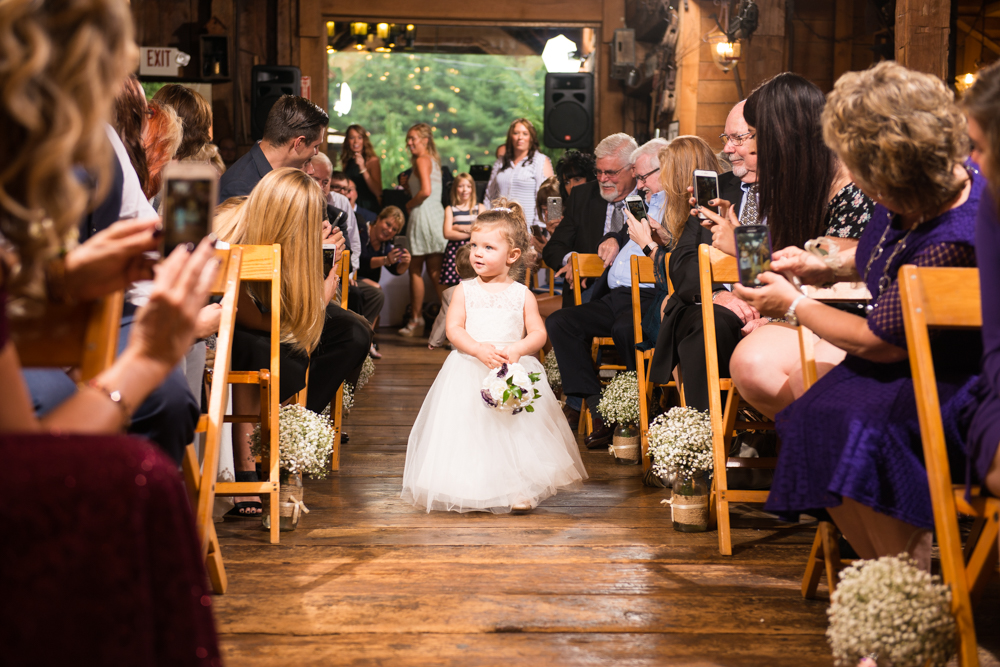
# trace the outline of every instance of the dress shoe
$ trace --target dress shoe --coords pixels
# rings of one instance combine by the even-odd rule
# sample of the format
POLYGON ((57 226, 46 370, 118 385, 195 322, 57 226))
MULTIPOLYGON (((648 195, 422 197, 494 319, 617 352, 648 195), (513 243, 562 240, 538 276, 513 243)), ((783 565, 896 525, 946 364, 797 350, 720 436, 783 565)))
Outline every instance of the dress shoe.
POLYGON ((606 425, 600 418, 594 419, 592 432, 585 440, 585 444, 588 449, 594 450, 606 448, 612 439, 614 431, 613 425, 606 425))
POLYGON ((345 432, 341 432, 341 444, 345 444, 349 442, 350 439, 348 434, 345 432))
POLYGON ((563 412, 567 420, 572 431, 576 431, 578 427, 580 418, 580 413, 578 410, 574 409, 567 405, 563 405, 563 412))

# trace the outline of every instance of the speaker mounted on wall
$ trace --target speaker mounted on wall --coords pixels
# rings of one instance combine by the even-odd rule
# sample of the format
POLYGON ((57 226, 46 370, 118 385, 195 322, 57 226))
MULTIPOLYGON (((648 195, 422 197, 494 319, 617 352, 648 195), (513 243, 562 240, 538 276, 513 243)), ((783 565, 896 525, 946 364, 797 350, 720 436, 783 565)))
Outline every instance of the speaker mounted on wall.
POLYGON ((544 131, 543 141, 547 148, 567 148, 590 149, 593 144, 593 77, 592 73, 547 73, 545 79, 544 116, 544 131))
POLYGON ((298 67, 286 66, 259 65, 252 67, 251 111, 251 130, 252 136, 255 141, 262 139, 268 114, 275 102, 283 95, 300 95, 301 89, 301 72, 298 67))

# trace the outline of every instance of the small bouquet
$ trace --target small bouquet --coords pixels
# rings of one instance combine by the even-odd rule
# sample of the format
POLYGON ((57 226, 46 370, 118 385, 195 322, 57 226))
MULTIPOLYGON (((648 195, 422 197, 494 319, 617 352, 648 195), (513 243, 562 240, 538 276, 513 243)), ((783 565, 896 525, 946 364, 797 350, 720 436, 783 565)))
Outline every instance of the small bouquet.
MULTIPOLYGON (((322 479, 327 477, 329 470, 329 458, 332 452, 334 434, 333 427, 329 420, 297 404, 281 407, 279 415, 279 464, 281 469, 292 474, 307 473, 315 479, 322 479)), ((263 451, 260 435, 260 427, 258 423, 251 437, 251 450, 254 455, 261 455, 263 451)))
POLYGON ((654 474, 664 478, 674 471, 690 476, 713 468, 712 441, 712 432, 708 413, 688 407, 674 407, 664 414, 659 415, 650 425, 648 433, 649 448, 654 474))
POLYGON ((540 373, 530 373, 519 363, 504 363, 499 368, 491 370, 484 379, 482 384, 481 395, 487 406, 496 410, 507 411, 516 414, 522 411, 533 412, 532 402, 541 395, 535 386, 540 380, 540 373))
POLYGON ((919 569, 905 553, 899 557, 883 557, 876 560, 857 561, 842 572, 828 611, 830 622, 827 635, 836 665, 851 667, 867 656, 877 655, 878 664, 898 667, 915 665, 937 667, 945 666, 956 649, 955 639, 956 627, 951 611, 951 590, 939 578, 919 569))

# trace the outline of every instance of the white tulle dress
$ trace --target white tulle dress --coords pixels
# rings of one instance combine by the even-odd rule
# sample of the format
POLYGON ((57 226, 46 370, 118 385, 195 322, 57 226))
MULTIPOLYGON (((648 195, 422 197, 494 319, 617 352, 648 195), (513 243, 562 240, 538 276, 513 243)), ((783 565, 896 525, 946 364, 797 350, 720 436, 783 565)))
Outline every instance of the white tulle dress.
MULTIPOLYGON (((587 476, 573 435, 555 397, 544 378, 544 369, 535 357, 522 357, 519 362, 530 372, 542 373, 542 381, 537 386, 542 396, 533 403, 534 411, 512 414, 487 407, 479 393, 488 369, 480 360, 456 350, 450 353, 427 395, 409 436, 401 497, 423 510, 510 512, 512 505, 528 502, 532 507, 561 489, 577 487, 587 476)), ((466 330, 474 339, 500 348, 524 338, 524 303, 527 287, 515 282, 499 293, 488 293, 477 279, 462 281, 466 312, 466 330)))

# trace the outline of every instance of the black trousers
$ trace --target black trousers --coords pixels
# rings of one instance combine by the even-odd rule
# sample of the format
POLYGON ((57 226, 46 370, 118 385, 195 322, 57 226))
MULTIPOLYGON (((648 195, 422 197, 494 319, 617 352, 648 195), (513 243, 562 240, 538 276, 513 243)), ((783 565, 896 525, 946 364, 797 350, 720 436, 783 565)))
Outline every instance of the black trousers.
MULTIPOLYGON (((578 306, 565 307, 553 313, 546 319, 546 328, 554 349, 562 378, 564 393, 570 396, 590 397, 601 393, 601 383, 591 355, 592 342, 595 337, 613 337, 618 355, 629 370, 635 370, 635 356, 631 293, 630 288, 616 288, 601 298, 578 306)), ((641 309, 643 313, 652 301, 656 290, 644 289, 640 291, 641 309)))
MULTIPOLYGON (((661 327, 655 355, 650 370, 650 379, 658 384, 670 381, 673 368, 678 365, 681 369, 686 405, 704 411, 709 410, 709 402, 704 334, 701 305, 696 304, 684 307, 669 323, 664 323, 668 328, 661 327)), ((719 305, 714 305, 716 338, 720 377, 730 377, 729 363, 735 347, 741 340, 743 323, 734 312, 719 305)))
MULTIPOLYGON (((306 369, 309 368, 309 388, 306 408, 319 414, 332 401, 340 384, 346 380, 357 377, 357 373, 369 351, 373 334, 371 327, 358 315, 332 304, 327 306, 324 328, 317 348, 308 357, 286 344, 281 344, 279 400, 284 401, 306 386, 306 369)), ((268 367, 270 358, 270 337, 268 332, 252 330, 237 326, 234 332, 232 368, 239 371, 253 371, 268 367)))

